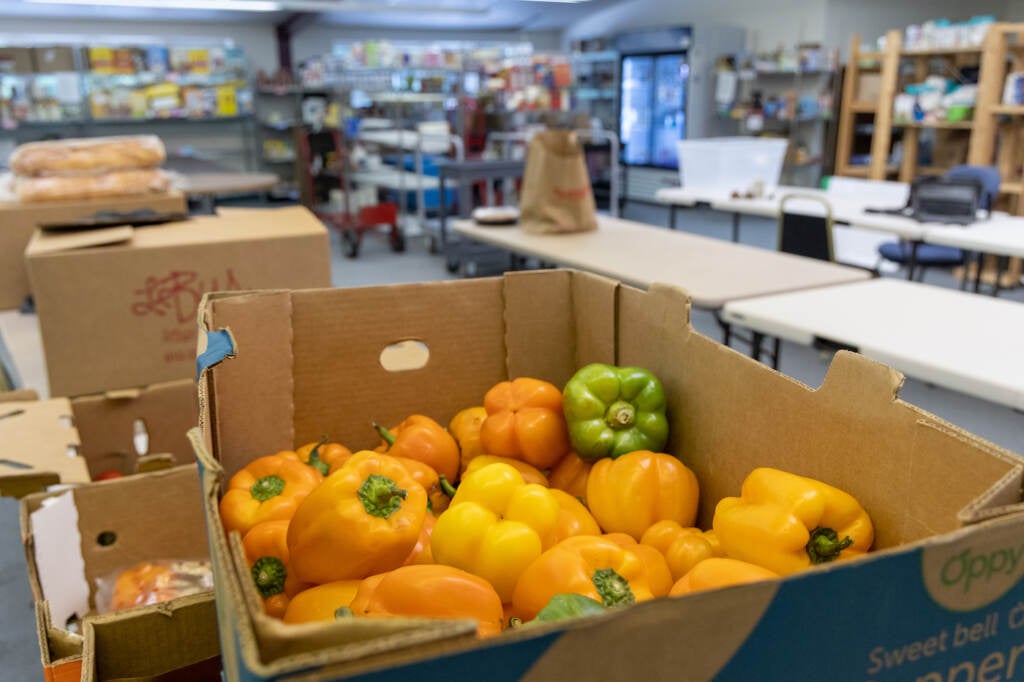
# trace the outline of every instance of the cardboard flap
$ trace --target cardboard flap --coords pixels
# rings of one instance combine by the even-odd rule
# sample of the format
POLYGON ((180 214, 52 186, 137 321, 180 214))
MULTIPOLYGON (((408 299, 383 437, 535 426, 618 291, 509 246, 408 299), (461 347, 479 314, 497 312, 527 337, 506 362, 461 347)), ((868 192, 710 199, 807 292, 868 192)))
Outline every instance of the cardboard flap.
POLYGON ((130 226, 120 226, 108 228, 91 230, 60 232, 37 231, 31 246, 33 254, 53 253, 97 246, 102 246, 128 242, 132 239, 135 230, 130 226))
POLYGON ((888 366, 851 351, 843 350, 836 352, 819 392, 830 399, 870 406, 875 410, 882 409, 895 401, 904 382, 904 377, 900 372, 888 366))
POLYGON ((42 401, 0 403, 0 490, 10 494, 14 490, 10 486, 17 482, 23 488, 27 477, 42 477, 41 482, 56 477, 63 483, 83 483, 91 481, 84 457, 77 456, 80 442, 78 431, 72 426, 72 410, 68 399, 60 398, 42 401))
POLYGON ((86 580, 84 561, 81 552, 69 551, 69 548, 80 547, 82 540, 79 530, 79 512, 72 492, 67 492, 56 497, 48 498, 40 508, 31 513, 30 520, 34 545, 34 563, 41 591, 49 603, 51 619, 58 627, 62 627, 72 619, 84 617, 89 612, 89 586, 86 580))

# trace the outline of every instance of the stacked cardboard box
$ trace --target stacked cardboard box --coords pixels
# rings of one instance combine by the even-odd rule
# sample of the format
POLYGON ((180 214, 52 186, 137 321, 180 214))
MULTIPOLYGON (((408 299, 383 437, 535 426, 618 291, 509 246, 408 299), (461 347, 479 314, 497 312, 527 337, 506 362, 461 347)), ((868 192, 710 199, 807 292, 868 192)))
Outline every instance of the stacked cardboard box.
POLYGON ((121 227, 83 231, 37 232, 25 252, 44 344, 51 395, 76 396, 195 377, 195 316, 202 294, 208 291, 260 288, 330 286, 329 239, 324 226, 305 208, 275 209, 224 209, 217 215, 148 227, 121 227))
POLYGON ((696 333, 688 323, 688 297, 678 289, 655 284, 647 293, 578 272, 556 271, 482 280, 336 290, 214 294, 200 307, 201 326, 210 334, 200 386, 201 424, 191 435, 201 466, 225 673, 228 680, 333 680, 371 671, 375 680, 422 678, 509 680, 636 679, 743 680, 983 679, 981 672, 1011 675, 1024 661, 1018 628, 1024 625, 1024 561, 1017 561, 1024 535, 1023 460, 898 399, 902 378, 896 371, 848 352, 838 353, 822 387, 815 391, 696 333), (772 466, 825 481, 852 493, 873 515, 877 550, 864 559, 830 564, 782 579, 721 591, 650 601, 598 618, 525 630, 478 642, 472 623, 358 618, 296 628, 264 616, 235 535, 225 537, 216 504, 226 479, 254 458, 332 433, 355 449, 375 445, 364 425, 372 420, 390 424, 413 412, 445 420, 460 408, 478 403, 488 388, 506 377, 535 376, 560 385, 589 361, 645 366, 663 380, 670 411, 670 451, 696 471, 701 483, 700 525, 708 528, 718 499, 739 493, 742 479, 757 466, 772 466), (383 348, 413 338, 429 348, 429 361, 419 369, 387 371, 379 361, 383 348))

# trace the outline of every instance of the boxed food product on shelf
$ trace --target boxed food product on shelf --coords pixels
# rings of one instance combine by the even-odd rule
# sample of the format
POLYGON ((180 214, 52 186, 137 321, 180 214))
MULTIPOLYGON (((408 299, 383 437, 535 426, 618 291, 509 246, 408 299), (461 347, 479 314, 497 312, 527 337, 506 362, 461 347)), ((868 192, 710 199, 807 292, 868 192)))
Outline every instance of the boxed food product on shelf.
POLYGON ((203 292, 251 288, 330 286, 329 239, 324 225, 307 209, 295 207, 276 209, 221 209, 217 215, 139 228, 124 227, 78 231, 38 231, 25 252, 42 335, 51 393, 74 396, 194 377, 194 317, 203 292))
POLYGON ((75 53, 76 49, 69 46, 48 46, 32 48, 33 65, 37 73, 48 73, 71 72, 77 71, 78 67, 76 63, 75 53))
POLYGON ((29 74, 34 72, 34 68, 32 56, 32 49, 27 47, 4 46, 0 46, 0 74, 29 74))
POLYGON ((118 214, 187 215, 187 202, 185 196, 176 190, 167 193, 100 199, 68 200, 52 201, 26 204, 17 201, 0 199, 0 298, 0 309, 18 308, 30 293, 29 281, 24 259, 24 252, 35 230, 42 225, 58 225, 90 220, 102 215, 118 214))
POLYGON ((605 679, 772 680, 821 679, 825 655, 830 679, 949 679, 982 670, 1006 672, 1024 651, 1017 632, 1024 593, 1024 563, 1015 561, 1024 531, 1024 460, 897 398, 903 379, 895 370, 850 352, 838 352, 822 386, 814 390, 695 332, 689 321, 686 293, 658 283, 645 292, 578 271, 547 271, 476 280, 313 291, 231 292, 207 295, 200 309, 200 428, 190 432, 200 462, 226 679, 237 680, 445 677, 449 679, 527 680, 605 679), (668 440, 664 450, 690 467, 701 483, 697 526, 708 529, 720 499, 739 494, 742 481, 757 467, 773 467, 829 483, 857 498, 874 521, 874 552, 801 571, 786 578, 683 597, 659 598, 578 621, 520 628, 485 639, 475 639, 476 622, 355 617, 298 627, 267 617, 242 561, 237 536, 224 533, 218 501, 225 481, 259 455, 290 449, 328 433, 354 450, 378 444, 367 422, 390 424, 416 412, 446 423, 457 410, 477 404, 494 384, 515 377, 536 377, 563 387, 580 367, 592 362, 643 367, 661 379, 667 408, 668 440), (383 364, 384 350, 411 339, 426 347, 426 361, 400 366, 383 364))
POLYGON ((37 631, 46 680, 78 680, 83 670, 83 658, 102 675, 93 679, 148 678, 184 669, 194 672, 217 665, 216 617, 209 585, 208 558, 195 465, 78 487, 71 490, 31 495, 22 500, 20 518, 30 584, 36 605, 37 631), (114 578, 112 599, 133 602, 138 595, 140 605, 108 615, 114 603, 104 604, 100 587, 114 578), (96 632, 82 632, 92 618, 97 618, 96 632))
POLYGON ((19 497, 46 489, 49 485, 85 483, 191 463, 193 456, 185 434, 197 419, 195 384, 190 378, 134 389, 84 396, 70 400, 63 398, 39 401, 35 395, 25 391, 11 397, 1 393, 0 412, 0 495, 19 497))

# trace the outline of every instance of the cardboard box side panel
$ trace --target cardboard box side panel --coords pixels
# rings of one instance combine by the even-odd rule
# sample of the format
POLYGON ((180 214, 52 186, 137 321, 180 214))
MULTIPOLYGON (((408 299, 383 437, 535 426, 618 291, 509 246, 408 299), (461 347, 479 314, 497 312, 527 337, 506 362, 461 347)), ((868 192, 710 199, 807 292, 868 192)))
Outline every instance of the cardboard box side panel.
POLYGON ((103 247, 29 257, 28 262, 38 311, 51 389, 55 394, 75 396, 195 377, 195 320, 202 294, 206 291, 316 287, 329 284, 326 235, 313 234, 302 237, 206 244, 178 244, 164 248, 140 250, 126 247, 103 247))
POLYGON ((91 595, 95 593, 96 579, 111 576, 142 561, 158 559, 202 559, 208 557, 203 511, 199 499, 200 484, 195 464, 75 489, 75 500, 79 513, 79 522, 85 571, 91 595), (112 531, 116 538, 113 544, 104 546, 97 543, 98 535, 112 531))
MULTIPOLYGON (((482 403, 484 393, 494 384, 506 378, 502 287, 500 279, 419 284, 402 287, 374 287, 294 293, 292 322, 294 351, 295 445, 315 440, 327 433, 353 449, 375 446, 380 440, 369 424, 374 421, 391 427, 410 414, 425 412, 445 426, 457 410, 482 403), (381 354, 389 345, 407 341, 422 342, 430 352, 425 367, 391 372, 383 367, 381 354)), ((246 336, 237 337, 242 357, 248 344, 246 336)))
POLYGON ((207 593, 182 598, 162 604, 159 608, 129 611, 89 619, 84 628, 85 640, 84 670, 92 670, 95 681, 156 676, 219 656, 216 613, 213 594, 207 593))
POLYGON ((209 371, 215 396, 212 402, 214 428, 213 439, 217 445, 220 462, 229 477, 258 456, 294 447, 292 419, 293 409, 292 345, 291 330, 292 302, 289 293, 247 295, 213 299, 206 326, 211 330, 229 328, 235 339, 237 356, 221 363, 209 371), (229 395, 233 398, 225 401, 217 399, 218 395, 229 395))
POLYGON ((0 309, 12 309, 20 307, 31 291, 28 273, 25 266, 23 256, 26 247, 29 243, 36 228, 35 223, 27 220, 18 220, 0 211, 0 309))
POLYGON ((572 285, 573 273, 564 270, 538 277, 535 272, 504 278, 504 312, 508 378, 529 377, 543 379, 551 382, 561 389, 575 371, 577 338, 574 326, 572 285))
POLYGON ((72 424, 70 403, 64 397, 42 401, 16 402, 4 403, 0 411, 4 418, 0 420, 0 490, 4 494, 18 497, 42 489, 47 485, 61 481, 65 483, 82 483, 90 481, 85 459, 72 455, 79 447, 79 434, 72 424))
MULTIPOLYGON (((161 249, 185 243, 206 246, 227 242, 240 242, 275 241, 296 239, 303 241, 312 238, 322 238, 325 254, 329 256, 327 245, 329 238, 326 228, 309 210, 303 207, 252 209, 238 211, 218 211, 218 215, 199 215, 184 221, 141 228, 136 231, 134 247, 138 249, 161 249)), ((312 286, 329 286, 330 282, 321 280, 312 286)), ((320 265, 319 259, 308 264, 311 269, 320 265)))
POLYGON ((92 477, 106 470, 113 469, 126 474, 133 473, 138 455, 166 453, 173 455, 176 465, 190 464, 193 458, 186 434, 197 422, 198 407, 195 384, 191 379, 148 386, 133 396, 117 397, 98 395, 77 398, 71 401, 75 422, 82 443, 81 454, 86 460, 92 477), (134 437, 136 420, 141 420, 148 436, 147 452, 137 452, 134 437))
POLYGON ((39 400, 39 394, 33 389, 19 389, 17 390, 0 392, 0 403, 11 402, 27 402, 39 400))
POLYGON ((576 370, 591 363, 615 364, 617 349, 617 291, 620 283, 600 276, 579 272, 573 272, 572 283, 572 300, 576 341, 576 370))

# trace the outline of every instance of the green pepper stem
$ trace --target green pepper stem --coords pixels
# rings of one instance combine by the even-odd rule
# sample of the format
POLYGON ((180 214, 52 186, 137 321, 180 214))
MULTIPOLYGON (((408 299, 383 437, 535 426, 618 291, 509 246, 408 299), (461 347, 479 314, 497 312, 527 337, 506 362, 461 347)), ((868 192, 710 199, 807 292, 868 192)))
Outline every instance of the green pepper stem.
POLYGON ((612 428, 618 430, 625 429, 633 426, 636 420, 636 407, 627 401, 619 400, 611 404, 608 409, 605 416, 607 424, 612 428))
POLYGON ((357 494, 366 512, 370 515, 382 518, 387 518, 400 509, 407 496, 407 491, 398 487, 394 480, 379 474, 369 474, 359 489, 357 494))
POLYGON ((264 502, 283 493, 286 483, 284 479, 274 474, 258 478, 250 487, 250 493, 253 498, 260 502, 264 502))
POLYGON ((275 557, 266 556, 258 559, 251 568, 251 574, 260 596, 266 598, 279 594, 284 591, 284 586, 287 575, 287 570, 283 562, 275 557))
POLYGON ((319 449, 328 442, 328 436, 324 435, 311 451, 308 459, 307 464, 320 472, 322 476, 327 476, 329 471, 329 466, 320 458, 319 449))
POLYGON ((378 433, 383 440, 387 443, 389 447, 394 445, 396 438, 394 434, 388 429, 372 421, 372 426, 378 433))
POLYGON ((635 597, 627 580, 610 568, 596 570, 593 575, 592 581, 605 607, 611 607, 635 603, 635 597))
POLYGON ((809 540, 805 548, 812 564, 819 564, 833 561, 839 557, 841 551, 853 545, 853 539, 846 535, 841 541, 835 529, 818 527, 811 531, 809 540))
POLYGON ((350 607, 346 606, 341 606, 336 609, 334 613, 334 618, 338 620, 346 618, 353 617, 354 613, 350 607))
POLYGON ((455 486, 452 485, 443 474, 439 474, 439 485, 441 490, 444 494, 450 498, 454 497, 457 491, 455 486))

